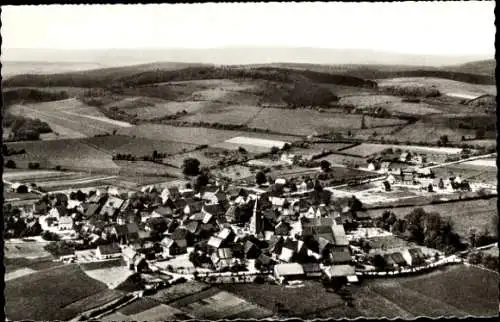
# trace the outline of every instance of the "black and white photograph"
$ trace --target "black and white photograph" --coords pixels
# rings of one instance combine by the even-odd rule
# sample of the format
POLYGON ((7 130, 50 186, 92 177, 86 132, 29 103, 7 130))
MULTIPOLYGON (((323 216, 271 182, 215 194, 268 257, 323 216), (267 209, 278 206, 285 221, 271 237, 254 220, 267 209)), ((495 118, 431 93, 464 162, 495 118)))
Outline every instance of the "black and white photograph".
POLYGON ((383 319, 494 317, 500 313, 497 184, 497 94, 495 72, 495 1, 403 1, 399 2, 323 2, 1 5, 2 144, 4 309, 7 321, 147 321, 188 320, 383 319))

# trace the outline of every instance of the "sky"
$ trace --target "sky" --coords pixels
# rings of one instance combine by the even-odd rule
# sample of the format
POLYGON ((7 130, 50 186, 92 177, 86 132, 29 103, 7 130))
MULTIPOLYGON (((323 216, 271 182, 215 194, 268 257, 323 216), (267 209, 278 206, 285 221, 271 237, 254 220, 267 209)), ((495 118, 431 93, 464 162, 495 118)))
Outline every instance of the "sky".
POLYGON ((243 3, 119 5, 57 5, 35 6, 2 6, 2 26, 3 50, 10 48, 89 49, 126 48, 181 48, 254 47, 301 47, 367 49, 386 52, 439 55, 495 55, 494 1, 461 1, 457 2, 352 3, 243 3))

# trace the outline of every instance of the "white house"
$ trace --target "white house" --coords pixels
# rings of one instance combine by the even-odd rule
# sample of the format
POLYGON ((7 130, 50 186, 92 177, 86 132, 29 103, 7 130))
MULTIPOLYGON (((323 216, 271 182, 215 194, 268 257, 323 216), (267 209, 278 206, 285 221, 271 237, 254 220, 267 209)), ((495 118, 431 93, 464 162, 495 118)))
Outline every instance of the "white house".
POLYGON ((114 243, 113 244, 99 245, 96 250, 96 257, 101 260, 106 259, 122 257, 122 252, 118 244, 114 243))
POLYGON ((69 230, 73 229, 73 224, 74 222, 72 217, 70 216, 63 216, 59 218, 59 222, 58 226, 59 230, 69 230))

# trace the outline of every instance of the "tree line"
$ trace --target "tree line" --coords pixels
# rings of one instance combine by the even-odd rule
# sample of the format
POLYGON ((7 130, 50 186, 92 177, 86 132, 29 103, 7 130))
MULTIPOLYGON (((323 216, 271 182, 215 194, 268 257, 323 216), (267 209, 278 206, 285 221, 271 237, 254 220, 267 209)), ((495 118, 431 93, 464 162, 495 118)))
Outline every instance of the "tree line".
POLYGON ((453 224, 450 220, 443 218, 438 212, 427 212, 422 208, 416 208, 403 218, 398 219, 394 213, 390 211, 386 211, 379 217, 374 220, 375 226, 392 232, 411 242, 431 248, 437 249, 443 251, 447 254, 452 254, 458 251, 464 250, 466 246, 461 240, 460 236, 454 231, 453 224))

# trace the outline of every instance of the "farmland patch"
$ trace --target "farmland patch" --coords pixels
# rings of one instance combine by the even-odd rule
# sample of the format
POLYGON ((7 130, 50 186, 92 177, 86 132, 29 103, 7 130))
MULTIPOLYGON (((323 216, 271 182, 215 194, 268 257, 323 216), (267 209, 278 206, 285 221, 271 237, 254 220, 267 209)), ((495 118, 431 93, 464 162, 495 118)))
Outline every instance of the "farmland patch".
POLYGON ((66 320, 75 316, 80 312, 73 309, 63 309, 69 304, 105 290, 107 286, 92 279, 86 275, 75 265, 66 265, 24 276, 13 280, 7 281, 5 289, 6 303, 6 315, 9 319, 16 320, 20 320, 31 319, 35 317, 40 320, 66 320))
POLYGON ((478 85, 441 78, 425 77, 400 77, 402 78, 378 79, 377 82, 379 87, 392 86, 420 86, 435 87, 442 93, 458 93, 473 96, 479 96, 483 94, 489 94, 496 95, 496 86, 492 85, 478 85))
MULTIPOLYGON (((358 115, 327 113, 322 113, 312 110, 303 109, 287 110, 272 108, 265 108, 247 125, 253 127, 261 129, 267 129, 282 133, 304 135, 318 134, 333 131, 331 130, 354 129, 361 129, 362 116, 358 115)), ((369 128, 378 127, 391 126, 406 123, 403 121, 395 119, 381 118, 365 117, 365 126, 369 128)))

